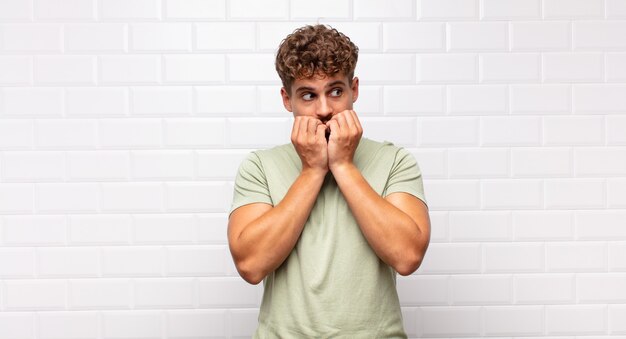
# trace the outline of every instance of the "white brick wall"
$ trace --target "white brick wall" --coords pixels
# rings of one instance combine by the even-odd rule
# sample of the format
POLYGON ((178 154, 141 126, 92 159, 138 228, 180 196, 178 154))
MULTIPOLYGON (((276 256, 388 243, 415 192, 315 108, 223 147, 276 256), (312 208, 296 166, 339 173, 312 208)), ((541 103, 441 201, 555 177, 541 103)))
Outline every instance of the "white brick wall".
POLYGON ((279 102, 280 83, 272 62, 279 40, 302 24, 326 22, 349 35, 361 49, 357 74, 361 80, 361 95, 355 106, 369 138, 389 140, 410 150, 420 163, 431 213, 432 241, 422 267, 413 275, 397 279, 407 333, 413 338, 466 337, 624 338, 626 327, 626 0, 344 0, 336 1, 260 0, 0 0, 0 338, 48 339, 57 338, 250 338, 255 328, 263 289, 239 279, 228 250, 225 225, 237 166, 250 150, 288 142, 292 119, 279 102))

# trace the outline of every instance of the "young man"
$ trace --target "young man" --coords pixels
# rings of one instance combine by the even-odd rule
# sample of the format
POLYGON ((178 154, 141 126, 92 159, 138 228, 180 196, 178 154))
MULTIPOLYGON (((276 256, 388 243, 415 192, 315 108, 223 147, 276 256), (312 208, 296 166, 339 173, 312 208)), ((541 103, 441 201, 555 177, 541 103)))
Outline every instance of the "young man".
POLYGON ((429 243, 430 223, 419 167, 410 152, 393 145, 362 138, 362 128, 353 107, 359 93, 359 79, 354 75, 359 49, 342 33, 322 25, 301 27, 282 41, 276 57, 276 68, 284 87, 280 90, 284 106, 295 118, 290 143, 269 149, 252 152, 241 165, 235 183, 235 190, 228 228, 230 250, 239 273, 248 282, 255 285, 264 280, 264 293, 255 338, 406 338, 395 282, 397 273, 408 276, 419 267, 429 243))

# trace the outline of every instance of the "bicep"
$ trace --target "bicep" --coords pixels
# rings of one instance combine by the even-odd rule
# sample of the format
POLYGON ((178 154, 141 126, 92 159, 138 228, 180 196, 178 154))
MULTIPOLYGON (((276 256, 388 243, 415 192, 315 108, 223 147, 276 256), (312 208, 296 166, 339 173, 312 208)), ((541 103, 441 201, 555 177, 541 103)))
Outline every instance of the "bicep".
POLYGON ((262 203, 250 203, 237 208, 230 214, 228 224, 228 240, 231 245, 236 241, 246 226, 273 208, 272 204, 262 203))
POLYGON ((394 206, 409 216, 418 226, 422 233, 426 234, 426 239, 429 239, 430 235, 430 220, 427 205, 420 199, 411 194, 403 192, 394 192, 385 197, 385 199, 394 206))

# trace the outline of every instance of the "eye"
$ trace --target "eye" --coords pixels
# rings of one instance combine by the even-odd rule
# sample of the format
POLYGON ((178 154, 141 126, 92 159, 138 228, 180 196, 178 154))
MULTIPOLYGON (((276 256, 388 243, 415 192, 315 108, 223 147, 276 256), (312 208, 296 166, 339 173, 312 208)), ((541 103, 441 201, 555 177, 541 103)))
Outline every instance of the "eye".
POLYGON ((302 95, 302 99, 306 101, 311 101, 313 99, 314 95, 313 93, 307 92, 302 95))
POLYGON ((336 97, 341 96, 342 92, 343 92, 342 89, 338 88, 334 88, 336 89, 333 89, 330 93, 331 96, 336 97))

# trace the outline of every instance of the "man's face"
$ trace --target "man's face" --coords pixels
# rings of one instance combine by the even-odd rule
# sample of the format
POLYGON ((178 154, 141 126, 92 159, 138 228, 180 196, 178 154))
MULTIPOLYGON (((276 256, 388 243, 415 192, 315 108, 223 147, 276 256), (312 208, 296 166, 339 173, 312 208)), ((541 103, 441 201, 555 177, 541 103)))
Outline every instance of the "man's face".
POLYGON ((285 88, 281 88, 281 94, 285 108, 296 116, 310 116, 315 117, 325 123, 334 115, 343 111, 351 109, 358 96, 358 78, 354 77, 350 86, 348 76, 340 72, 332 76, 320 75, 314 76, 310 78, 296 79, 291 86, 291 94, 288 94, 285 88))

